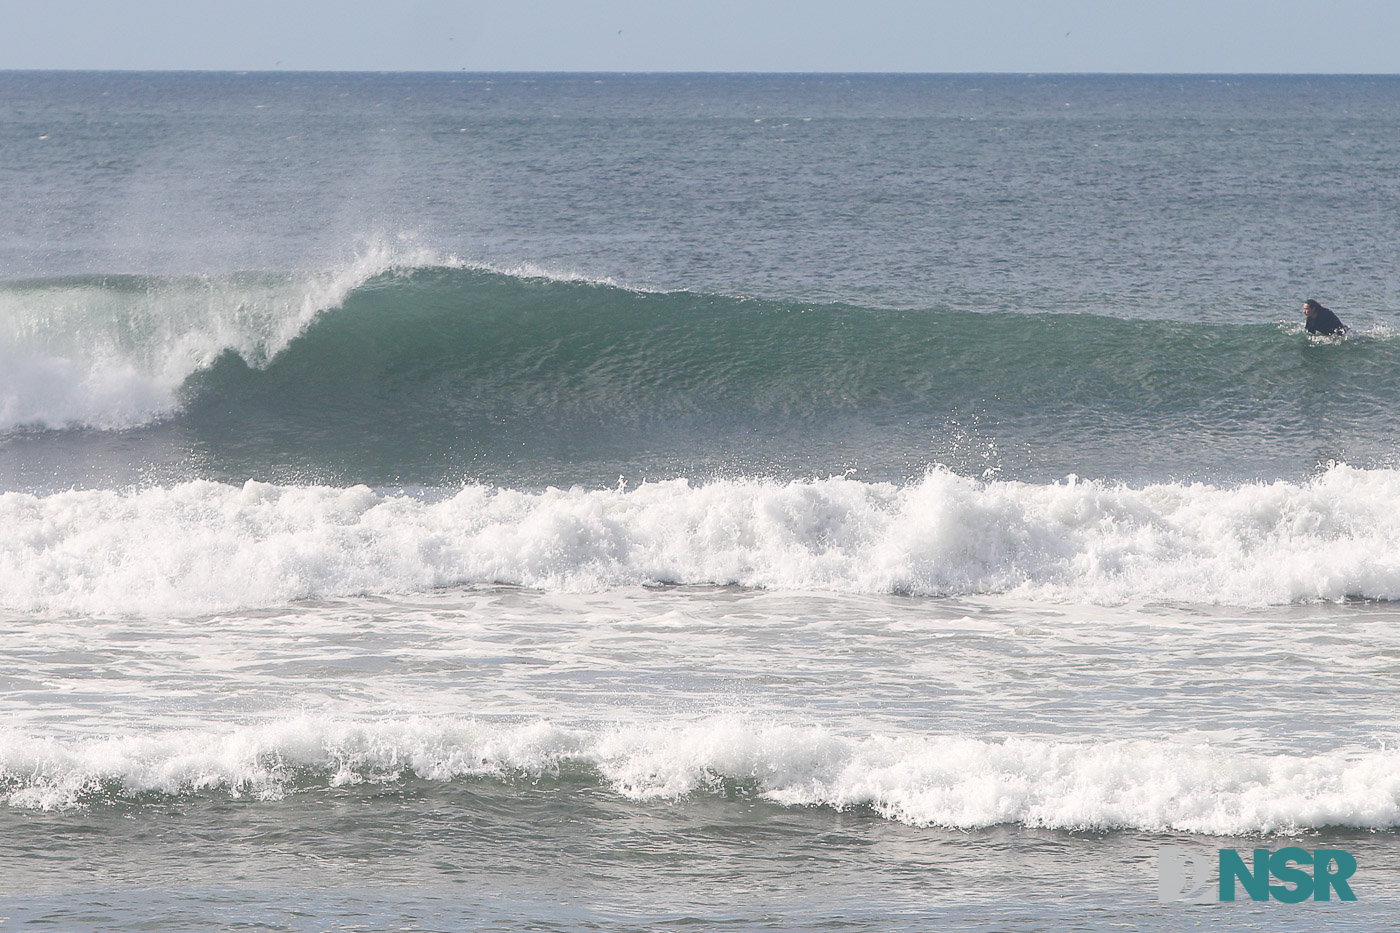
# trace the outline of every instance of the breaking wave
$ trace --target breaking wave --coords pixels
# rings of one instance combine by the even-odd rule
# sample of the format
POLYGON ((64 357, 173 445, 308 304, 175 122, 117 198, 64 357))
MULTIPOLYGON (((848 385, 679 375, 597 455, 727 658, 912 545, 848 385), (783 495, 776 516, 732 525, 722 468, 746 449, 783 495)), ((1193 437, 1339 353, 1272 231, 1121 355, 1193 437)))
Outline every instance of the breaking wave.
POLYGON ((784 482, 757 479, 649 482, 635 488, 522 490, 471 484, 441 498, 353 488, 197 482, 131 491, 94 490, 0 495, 0 606, 12 611, 185 615, 279 605, 314 596, 411 593, 452 586, 503 584, 576 591, 659 584, 727 585, 794 590, 951 596, 987 595, 1111 604, 1156 601, 1249 605, 1400 596, 1400 470, 1362 470, 1339 464, 1306 483, 1264 482, 1228 486, 1170 483, 1138 487, 1073 479, 1047 484, 971 479, 938 468, 912 484, 868 483, 846 478, 784 482))
POLYGON ((1310 342, 1298 326, 1273 324, 1195 326, 1078 314, 966 313, 950 307, 908 311, 775 301, 688 292, 652 292, 530 267, 494 270, 383 249, 327 273, 172 277, 104 276, 0 284, 0 428, 128 428, 177 415, 199 422, 217 412, 253 432, 286 420, 321 424, 325 430, 363 431, 388 418, 459 427, 509 420, 534 424, 587 423, 598 416, 637 420, 738 413, 766 424, 850 411, 893 421, 972 398, 995 399, 1028 413, 1056 407, 1108 408, 1121 417, 1157 417, 1173 412, 1217 419, 1285 419, 1297 410, 1301 382, 1324 383, 1337 409, 1390 412, 1400 400, 1400 343, 1384 328, 1353 339, 1343 366, 1327 351, 1299 354, 1310 342))
POLYGON ((60 809, 156 794, 221 793, 267 800, 332 786, 411 779, 561 779, 601 785, 632 801, 670 800, 740 788, 777 805, 860 808, 912 825, 969 829, 1009 823, 1066 830, 1128 829, 1221 834, 1284 832, 1331 826, 1385 828, 1400 825, 1400 753, 1382 750, 1302 756, 1261 756, 1204 745, 1154 741, 1062 742, 1031 738, 903 735, 844 736, 816 726, 756 723, 723 717, 689 724, 569 728, 543 722, 513 726, 479 721, 414 719, 362 723, 303 718, 218 732, 184 732, 63 741, 0 733, 0 797, 12 807, 60 809))

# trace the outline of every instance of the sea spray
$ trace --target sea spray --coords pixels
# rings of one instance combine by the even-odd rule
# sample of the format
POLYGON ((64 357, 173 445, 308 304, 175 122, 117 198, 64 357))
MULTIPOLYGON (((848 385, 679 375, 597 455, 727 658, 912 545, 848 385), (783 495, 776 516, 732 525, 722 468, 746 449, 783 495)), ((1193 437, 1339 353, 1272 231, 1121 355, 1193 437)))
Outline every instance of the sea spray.
POLYGON ((321 311, 338 306, 356 287, 391 270, 412 268, 436 261, 425 251, 377 244, 340 266, 317 272, 207 274, 167 277, 124 275, 77 276, 0 284, 0 431, 17 428, 127 428, 167 416, 180 406, 179 390, 188 378, 229 353, 260 366, 281 352, 321 311))

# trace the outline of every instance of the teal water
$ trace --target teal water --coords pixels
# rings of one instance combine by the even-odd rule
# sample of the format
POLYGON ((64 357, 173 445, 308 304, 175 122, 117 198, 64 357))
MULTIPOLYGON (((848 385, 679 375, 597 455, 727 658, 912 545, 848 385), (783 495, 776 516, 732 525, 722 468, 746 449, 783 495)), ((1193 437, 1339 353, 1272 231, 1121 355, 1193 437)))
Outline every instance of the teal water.
POLYGON ((77 436, 54 414, 11 415, 17 431, 0 448, 0 467, 18 489, 42 462, 50 484, 135 481, 155 462, 167 482, 195 478, 445 486, 472 480, 513 485, 753 475, 798 477, 848 472, 879 482, 917 477, 931 464, 1041 481, 1074 474, 1125 481, 1302 478, 1332 461, 1383 467, 1394 461, 1393 412, 1400 403, 1396 331, 1386 324, 1357 325, 1345 340, 1311 337, 1293 320, 1183 322, 1068 313, 868 308, 685 292, 638 291, 603 283, 527 278, 473 268, 414 267, 374 274, 317 308, 282 278, 85 278, 18 282, 0 295, 16 309, 16 339, 51 343, 58 354, 75 331, 103 335, 82 377, 109 384, 102 396, 73 398, 70 418, 98 415, 106 433, 77 436), (112 443, 115 438, 132 449, 126 472, 92 479, 91 459, 71 449, 112 443), (149 408, 123 411, 134 382, 153 397, 149 408), (292 327, 278 314, 306 318, 292 327))

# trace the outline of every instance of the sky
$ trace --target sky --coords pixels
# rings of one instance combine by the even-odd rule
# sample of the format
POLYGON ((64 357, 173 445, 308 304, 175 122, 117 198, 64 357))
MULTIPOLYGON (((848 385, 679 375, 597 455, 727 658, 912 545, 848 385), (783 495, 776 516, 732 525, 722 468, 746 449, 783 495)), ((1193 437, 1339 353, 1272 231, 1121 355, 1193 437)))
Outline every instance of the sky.
POLYGON ((1400 73, 1400 2, 1390 0, 940 0, 490 0, 0 0, 0 69, 112 69, 449 71, 1030 72, 1190 73, 1400 73))

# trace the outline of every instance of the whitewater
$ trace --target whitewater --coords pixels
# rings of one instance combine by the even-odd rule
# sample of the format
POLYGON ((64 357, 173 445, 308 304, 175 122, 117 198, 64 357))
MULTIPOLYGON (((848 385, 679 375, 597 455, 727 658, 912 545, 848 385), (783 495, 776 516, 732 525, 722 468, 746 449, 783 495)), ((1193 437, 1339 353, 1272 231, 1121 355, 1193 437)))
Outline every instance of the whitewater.
POLYGON ((906 488, 839 478, 810 481, 743 480, 695 485, 682 479, 604 490, 550 488, 539 492, 474 486, 430 496, 349 488, 275 486, 250 480, 240 488, 204 481, 143 490, 0 494, 0 518, 8 529, 0 555, 4 609, 27 612, 186 615, 275 606, 317 597, 417 593, 448 587, 501 584, 570 592, 625 586, 701 585, 937 597, 1000 594, 1031 600, 1115 604, 1157 601, 1248 606, 1286 605, 1303 600, 1391 599, 1400 587, 1400 472, 1356 470, 1340 464, 1306 484, 1276 482, 1228 488, 1176 483, 1135 488, 1069 480, 1044 486, 966 478, 940 468, 906 488))
POLYGON ((7 74, 0 77, 0 578, 0 927, 99 930, 926 930, 1382 929, 1400 904, 1400 629, 1399 284, 1392 262, 1398 83, 1388 78, 902 76, 7 74), (1200 851, 1339 847, 1357 858, 1356 902, 1185 905, 1158 900, 1157 855, 1164 845, 1200 851), (1343 339, 1308 336, 1298 307, 1314 296, 1352 326, 1343 339))
POLYGON ((1069 830, 1139 829, 1217 834, 1277 832, 1313 825, 1344 825, 1385 830, 1400 816, 1397 751, 1376 751, 1364 756, 1264 757, 1234 754, 1205 746, 1175 746, 1143 741, 1084 745, 1018 739, 990 741, 967 737, 872 736, 853 740, 817 727, 802 728, 725 719, 669 728, 629 726, 592 730, 538 723, 509 727, 475 721, 408 720, 365 724, 297 719, 223 734, 181 734, 42 744, 6 735, 2 745, 6 772, 29 775, 6 790, 8 804, 20 808, 73 809, 110 795, 125 799, 151 792, 174 795, 205 791, 266 801, 320 788, 367 782, 397 784, 409 777, 438 782, 468 779, 597 782, 627 801, 656 802, 747 786, 759 797, 783 806, 859 808, 911 825, 974 829, 1005 823, 1069 830))

